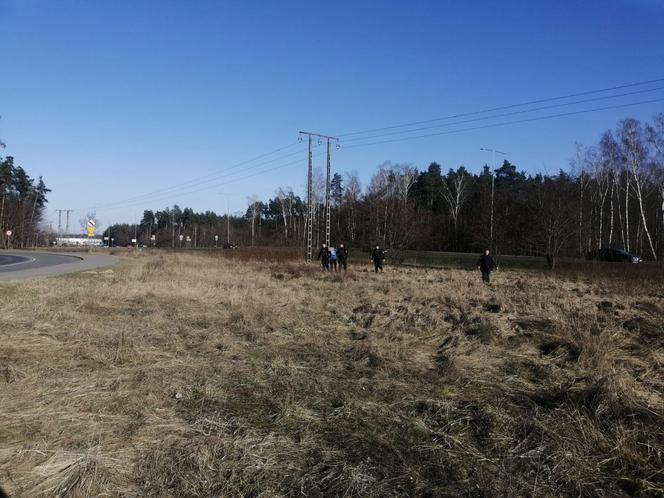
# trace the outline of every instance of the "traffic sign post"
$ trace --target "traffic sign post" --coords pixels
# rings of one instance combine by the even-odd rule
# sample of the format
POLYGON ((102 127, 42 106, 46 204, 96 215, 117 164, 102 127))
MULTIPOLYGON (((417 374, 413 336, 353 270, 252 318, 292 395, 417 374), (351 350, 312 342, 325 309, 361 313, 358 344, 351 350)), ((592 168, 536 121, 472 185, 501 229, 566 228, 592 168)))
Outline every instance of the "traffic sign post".
POLYGON ((96 226, 96 221, 93 219, 88 219, 87 222, 87 230, 88 238, 94 238, 96 226))

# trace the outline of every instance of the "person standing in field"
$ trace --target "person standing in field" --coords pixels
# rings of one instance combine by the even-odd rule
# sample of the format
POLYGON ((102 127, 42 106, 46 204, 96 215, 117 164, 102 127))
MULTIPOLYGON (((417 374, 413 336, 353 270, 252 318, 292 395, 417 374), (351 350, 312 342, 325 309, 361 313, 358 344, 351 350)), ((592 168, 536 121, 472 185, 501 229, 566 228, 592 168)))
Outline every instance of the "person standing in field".
POLYGON ((329 270, 330 256, 330 252, 328 249, 326 244, 323 244, 320 250, 318 256, 319 261, 320 259, 322 271, 323 270, 329 270))
POLYGON ((477 265, 478 269, 482 272, 482 280, 486 283, 490 283, 490 274, 493 270, 499 268, 491 255, 490 249, 486 249, 482 255, 478 258, 477 265))
POLYGON ((337 256, 339 268, 340 271, 342 268, 344 272, 347 271, 348 250, 344 247, 344 244, 340 244, 340 245, 337 251, 337 256))
POLYGON ((382 274, 383 270, 385 255, 384 251, 383 251, 378 244, 372 252, 371 259, 374 264, 374 270, 377 274, 379 270, 382 274))
POLYGON ((334 246, 330 246, 330 266, 332 271, 336 272, 338 271, 337 262, 337 250, 334 246))

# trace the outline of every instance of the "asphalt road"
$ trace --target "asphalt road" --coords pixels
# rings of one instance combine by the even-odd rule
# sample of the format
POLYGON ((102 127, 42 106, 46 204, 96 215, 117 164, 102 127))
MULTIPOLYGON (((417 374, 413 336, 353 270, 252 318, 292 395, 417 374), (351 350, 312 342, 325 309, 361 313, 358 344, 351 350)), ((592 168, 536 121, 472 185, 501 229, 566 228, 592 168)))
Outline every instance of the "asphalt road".
POLYGON ((13 250, 11 251, 0 251, 0 281, 14 280, 39 277, 45 277, 93 269, 99 267, 110 266, 118 262, 118 258, 112 256, 84 253, 69 254, 13 250))

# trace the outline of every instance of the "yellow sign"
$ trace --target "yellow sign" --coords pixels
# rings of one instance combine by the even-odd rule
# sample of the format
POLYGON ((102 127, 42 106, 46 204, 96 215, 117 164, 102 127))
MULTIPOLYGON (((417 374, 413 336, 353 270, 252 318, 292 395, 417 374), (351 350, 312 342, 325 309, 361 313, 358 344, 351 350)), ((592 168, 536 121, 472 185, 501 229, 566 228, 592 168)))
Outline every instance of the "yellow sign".
POLYGON ((88 219, 87 222, 87 233, 89 238, 93 238, 95 233, 96 224, 96 220, 92 219, 88 219))

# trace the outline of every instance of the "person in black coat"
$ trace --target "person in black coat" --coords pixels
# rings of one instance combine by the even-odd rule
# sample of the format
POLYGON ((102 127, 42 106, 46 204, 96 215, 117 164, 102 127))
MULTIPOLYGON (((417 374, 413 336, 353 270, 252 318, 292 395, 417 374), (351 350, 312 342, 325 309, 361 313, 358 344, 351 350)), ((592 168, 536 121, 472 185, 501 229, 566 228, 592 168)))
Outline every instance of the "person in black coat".
POLYGON ((337 250, 337 256, 339 268, 341 270, 347 271, 348 251, 344 244, 340 244, 338 249, 337 250))
POLYGON ((329 270, 330 268, 330 252, 326 244, 323 244, 318 254, 318 258, 320 261, 322 270, 329 270))
POLYGON ((482 280, 486 283, 490 283, 490 274, 493 270, 498 268, 498 267, 493 258, 489 249, 486 249, 482 255, 478 258, 477 265, 478 269, 482 272, 482 280))
POLYGON ((384 251, 377 245, 373 251, 372 250, 371 259, 374 263, 374 267, 376 274, 378 271, 383 272, 383 267, 384 263, 385 255, 384 251))

